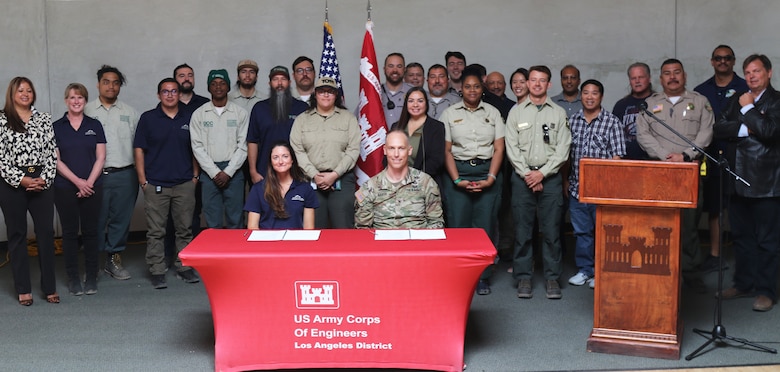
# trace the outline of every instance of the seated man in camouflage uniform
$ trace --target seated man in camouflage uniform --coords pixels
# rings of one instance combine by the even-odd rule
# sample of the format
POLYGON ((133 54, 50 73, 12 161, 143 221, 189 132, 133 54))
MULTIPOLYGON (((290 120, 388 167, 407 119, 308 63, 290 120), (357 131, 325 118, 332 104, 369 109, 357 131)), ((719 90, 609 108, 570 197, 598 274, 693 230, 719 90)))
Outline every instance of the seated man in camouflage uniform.
POLYGON ((387 167, 381 172, 364 183, 356 193, 356 203, 355 224, 357 228, 373 228, 382 229, 405 228, 444 228, 444 223, 439 189, 433 178, 423 172, 409 166, 409 158, 412 153, 409 137, 404 130, 394 130, 388 133, 384 147, 384 153, 387 159, 387 167))

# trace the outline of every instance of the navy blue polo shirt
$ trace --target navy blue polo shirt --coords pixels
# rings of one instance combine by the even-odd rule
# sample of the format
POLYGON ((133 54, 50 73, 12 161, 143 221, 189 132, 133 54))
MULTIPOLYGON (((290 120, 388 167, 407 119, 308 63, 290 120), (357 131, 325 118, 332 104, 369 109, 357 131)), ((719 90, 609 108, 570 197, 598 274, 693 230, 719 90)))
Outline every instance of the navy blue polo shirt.
MULTIPOLYGON (((60 153, 59 161, 63 163, 78 177, 84 179, 88 179, 96 160, 96 148, 99 143, 105 144, 106 140, 103 128, 100 122, 93 118, 84 115, 80 126, 78 130, 74 130, 69 121, 66 113, 62 118, 54 122, 53 125, 57 147, 60 153)), ((71 188, 75 190, 78 188, 70 181, 61 175, 54 178, 54 186, 58 188, 71 188)), ((103 181, 100 176, 95 182, 96 187, 103 181)))
POLYGON ((714 76, 697 86, 694 90, 707 98, 712 108, 716 121, 721 117, 722 110, 726 108, 729 99, 734 96, 739 96, 748 90, 746 81, 735 73, 733 73, 733 78, 727 86, 723 87, 717 86, 714 76))
POLYGON ((270 204, 264 199, 265 183, 265 179, 252 186, 243 210, 260 214, 259 228, 264 229, 303 229, 303 214, 305 208, 318 208, 319 204, 316 193, 308 182, 293 181, 285 197, 285 210, 289 217, 285 219, 280 219, 276 218, 270 204))
POLYGON ((185 104, 180 101, 180 111, 182 108, 186 111, 187 115, 191 116, 193 112, 201 106, 210 101, 210 99, 203 96, 197 94, 193 94, 193 96, 189 103, 185 104))
POLYGON ((254 106, 250 115, 247 137, 247 142, 258 143, 258 158, 256 162, 256 171, 265 178, 270 155, 271 148, 275 142, 283 141, 289 142, 290 132, 294 121, 297 116, 307 110, 309 106, 305 103, 297 99, 293 99, 289 112, 288 119, 282 122, 276 122, 272 116, 270 99, 257 102, 254 106))
POLYGON ((184 183, 192 180, 194 174, 193 169, 193 158, 190 140, 189 125, 191 114, 185 111, 180 102, 178 112, 174 118, 168 117, 162 110, 160 105, 153 109, 143 113, 139 119, 133 146, 142 149, 144 153, 144 166, 146 178, 149 183, 156 186, 170 187, 184 183))

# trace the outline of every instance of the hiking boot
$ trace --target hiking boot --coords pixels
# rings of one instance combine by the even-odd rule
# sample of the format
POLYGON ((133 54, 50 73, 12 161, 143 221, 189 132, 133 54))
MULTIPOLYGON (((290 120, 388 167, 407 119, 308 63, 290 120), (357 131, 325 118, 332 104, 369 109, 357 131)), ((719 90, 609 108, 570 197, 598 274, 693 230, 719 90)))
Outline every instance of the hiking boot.
POLYGON ((532 290, 532 283, 531 279, 520 279, 518 286, 517 294, 518 298, 530 299, 533 295, 532 290))
POLYGON ((127 270, 122 267, 121 257, 119 253, 115 253, 107 255, 104 271, 111 276, 116 279, 121 280, 127 280, 131 278, 131 276, 127 270))
POLYGON ((561 299, 562 297, 561 289, 559 284, 557 280, 547 280, 546 287, 546 297, 549 299, 561 299))

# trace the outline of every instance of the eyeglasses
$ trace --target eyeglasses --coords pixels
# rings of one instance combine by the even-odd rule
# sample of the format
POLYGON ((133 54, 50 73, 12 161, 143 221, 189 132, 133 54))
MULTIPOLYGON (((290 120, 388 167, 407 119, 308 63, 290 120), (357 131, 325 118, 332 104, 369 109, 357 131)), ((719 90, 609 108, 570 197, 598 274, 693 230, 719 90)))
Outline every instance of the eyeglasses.
POLYGON ((161 89, 160 94, 164 96, 170 96, 175 95, 179 92, 178 91, 177 89, 174 89, 170 90, 162 90, 161 89))
POLYGON ((549 128, 547 124, 543 124, 542 126, 543 134, 543 139, 544 143, 549 144, 550 138, 549 132, 549 128))
POLYGON ((306 67, 308 68, 298 68, 293 71, 298 74, 311 73, 315 70, 311 67, 306 67))
POLYGON ((319 90, 315 92, 318 93, 316 94, 323 96, 335 95, 336 93, 330 90, 319 90))
POLYGON ((713 60, 717 62, 725 61, 728 62, 732 61, 736 58, 734 56, 728 55, 724 56, 716 55, 718 56, 713 56, 712 59, 713 60))

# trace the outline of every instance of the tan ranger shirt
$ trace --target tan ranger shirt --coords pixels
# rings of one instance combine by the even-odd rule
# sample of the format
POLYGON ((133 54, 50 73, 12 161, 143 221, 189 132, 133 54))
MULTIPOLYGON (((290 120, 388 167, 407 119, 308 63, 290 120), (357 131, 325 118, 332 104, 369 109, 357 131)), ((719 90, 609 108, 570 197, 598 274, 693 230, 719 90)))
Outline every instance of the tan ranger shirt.
POLYGON ((334 171, 340 176, 353 169, 360 154, 360 146, 361 132, 356 117, 346 110, 336 108, 328 118, 321 115, 314 109, 303 113, 297 116, 293 124, 290 135, 290 143, 296 155, 299 165, 307 176, 312 178, 321 171, 334 171))
MULTIPOLYGON (((677 103, 673 104, 665 93, 661 92, 652 95, 646 99, 647 109, 670 126, 702 148, 708 147, 712 139, 714 119, 711 107, 706 97, 696 92, 686 91, 680 97, 677 103)), ((693 151, 691 147, 662 125, 645 113, 637 114, 637 141, 651 158, 665 160, 668 155, 674 153, 685 153, 692 159, 702 156, 697 152, 693 151)))
POLYGON ((505 144, 507 156, 516 173, 522 177, 532 170, 539 170, 545 178, 558 173, 561 167, 568 159, 571 141, 571 132, 569 126, 567 112, 547 97, 539 109, 529 98, 513 107, 510 112, 507 119, 505 144), (547 129, 547 141, 545 141, 545 124, 547 129))
POLYGON ((462 101, 447 108, 438 119, 445 124, 445 141, 453 143, 451 151, 455 160, 463 160, 480 159, 487 160, 492 158, 494 151, 493 144, 495 140, 505 137, 505 125, 500 113, 496 108, 489 104, 480 101, 479 107, 472 111, 465 107, 462 101))

